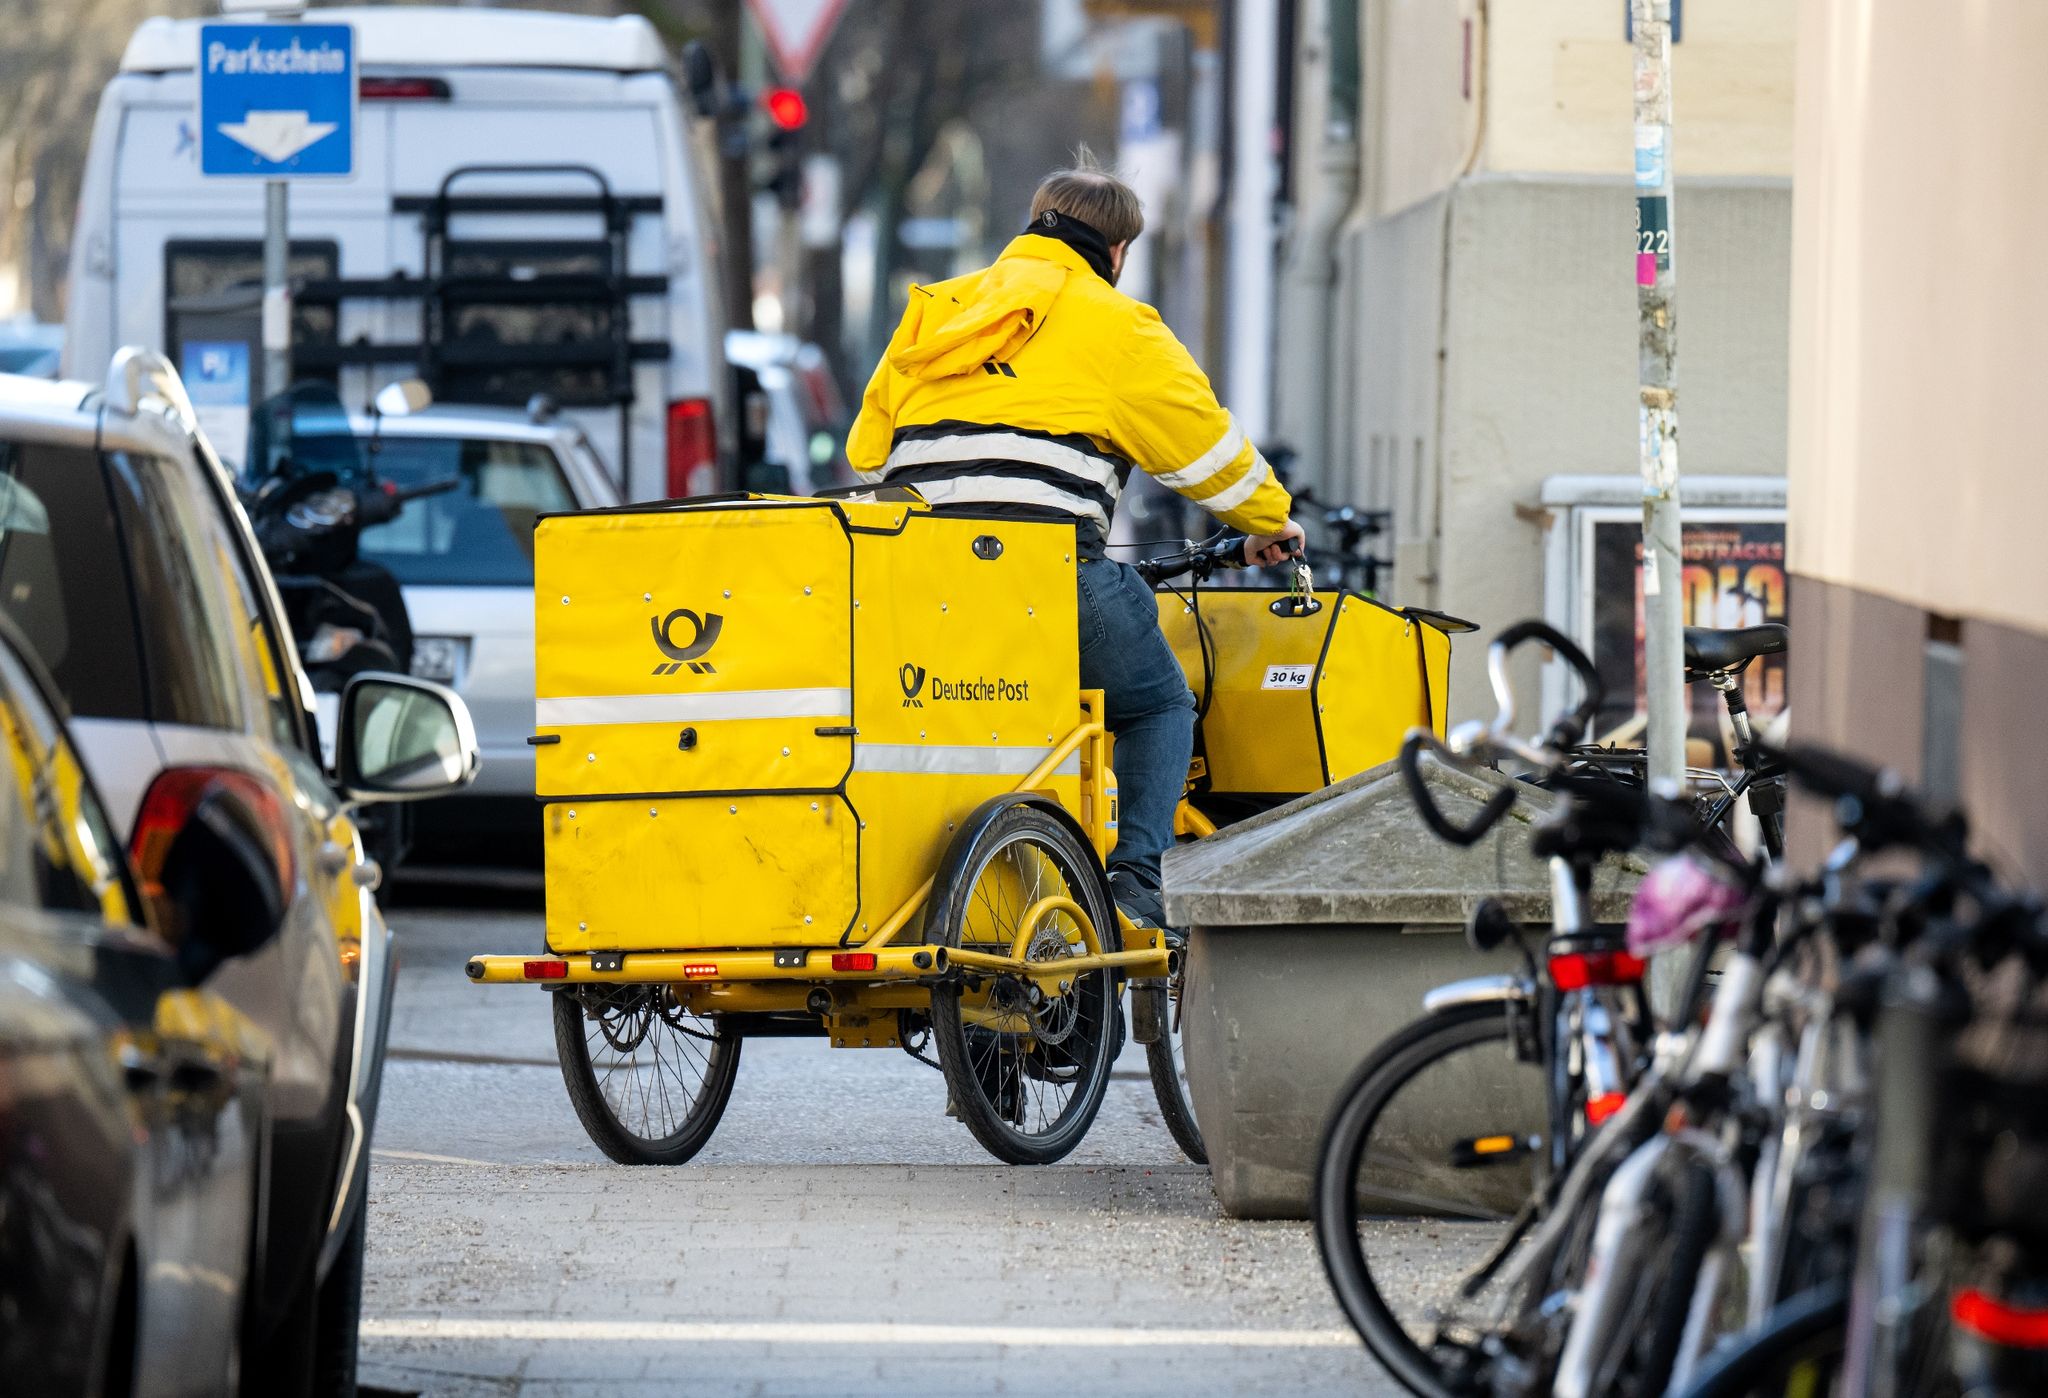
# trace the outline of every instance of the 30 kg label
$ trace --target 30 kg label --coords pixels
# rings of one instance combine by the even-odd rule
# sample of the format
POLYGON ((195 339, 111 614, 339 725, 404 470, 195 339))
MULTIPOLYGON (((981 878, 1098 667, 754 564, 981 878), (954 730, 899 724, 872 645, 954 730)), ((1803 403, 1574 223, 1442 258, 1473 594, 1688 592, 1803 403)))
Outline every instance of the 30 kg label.
POLYGON ((1310 688, 1313 682, 1314 668, 1308 665, 1273 665, 1266 669, 1262 689, 1301 690, 1310 688))

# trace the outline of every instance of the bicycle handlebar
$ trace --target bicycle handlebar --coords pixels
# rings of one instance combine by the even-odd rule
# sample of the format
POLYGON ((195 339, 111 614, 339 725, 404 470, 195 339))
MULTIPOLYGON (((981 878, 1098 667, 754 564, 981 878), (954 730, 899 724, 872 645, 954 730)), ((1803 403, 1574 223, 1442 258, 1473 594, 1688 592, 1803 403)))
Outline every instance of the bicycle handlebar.
POLYGON ((1515 803, 1517 794, 1512 786, 1503 787, 1488 798, 1470 824, 1460 825, 1449 818, 1433 800, 1421 769, 1420 754, 1426 748, 1455 761, 1456 755, 1426 730, 1418 729, 1410 731, 1400 750, 1399 766, 1407 793, 1425 823, 1440 839, 1459 847, 1473 846, 1490 831, 1515 803))
POLYGON ((1244 551, 1248 536, 1229 532, 1204 544, 1189 544, 1177 552, 1141 560, 1132 565, 1146 583, 1154 587, 1192 571, 1198 580, 1204 580, 1219 570, 1241 569, 1247 566, 1244 551))
POLYGON ((1515 648, 1534 640, 1547 646, 1578 675, 1583 690, 1579 705, 1552 725, 1543 745, 1557 750, 1578 744, 1597 716, 1605 696, 1603 684, 1592 662, 1572 640, 1546 622, 1530 618, 1506 628, 1490 645, 1488 655, 1489 678, 1496 698, 1497 714, 1488 734, 1499 741, 1509 733, 1515 716, 1515 697, 1505 664, 1515 648))

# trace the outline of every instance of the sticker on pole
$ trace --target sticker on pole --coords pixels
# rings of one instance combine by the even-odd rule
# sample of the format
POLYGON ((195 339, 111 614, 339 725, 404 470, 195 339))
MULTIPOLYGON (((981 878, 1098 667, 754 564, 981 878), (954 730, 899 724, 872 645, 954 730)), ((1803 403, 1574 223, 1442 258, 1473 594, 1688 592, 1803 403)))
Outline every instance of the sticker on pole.
POLYGON ((788 85, 801 86, 810 74, 846 6, 846 0, 749 0, 749 7, 765 39, 776 68, 788 85))
POLYGON ((352 26, 329 24, 235 24, 201 25, 198 60, 201 171, 204 175, 272 179, 348 176, 352 175, 357 86, 352 26))
POLYGON ((1314 677, 1314 667, 1310 665, 1272 665, 1267 667, 1261 688, 1271 690, 1305 690, 1311 688, 1314 677))

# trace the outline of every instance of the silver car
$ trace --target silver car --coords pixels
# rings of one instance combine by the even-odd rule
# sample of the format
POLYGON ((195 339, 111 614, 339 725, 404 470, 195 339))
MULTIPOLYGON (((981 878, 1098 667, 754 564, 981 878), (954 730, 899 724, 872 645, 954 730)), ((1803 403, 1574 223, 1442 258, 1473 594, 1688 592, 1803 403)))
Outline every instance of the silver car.
MULTIPOLYGON (((617 505, 619 490, 580 429, 541 400, 527 410, 437 404, 402 417, 352 417, 347 427, 364 447, 374 442, 373 469, 380 480, 401 489, 454 479, 455 488, 410 502, 395 521, 364 531, 361 556, 390 570, 402 587, 413 639, 413 674, 450 686, 465 699, 477 728, 483 761, 477 781, 463 796, 419 810, 412 861, 445 864, 497 863, 527 838, 537 859, 540 824, 534 801, 534 754, 526 740, 533 730, 533 525, 541 514, 617 505)), ((295 448, 309 466, 319 467, 320 422, 302 420, 296 427, 295 448)))

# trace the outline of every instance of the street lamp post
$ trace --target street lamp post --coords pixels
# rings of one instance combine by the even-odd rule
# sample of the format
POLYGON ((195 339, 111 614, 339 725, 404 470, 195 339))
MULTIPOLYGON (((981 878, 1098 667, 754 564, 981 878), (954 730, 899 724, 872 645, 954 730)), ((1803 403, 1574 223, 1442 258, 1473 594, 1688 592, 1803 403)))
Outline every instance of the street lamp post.
POLYGON ((1686 721, 1683 664, 1679 465, 1678 461, 1675 272, 1672 202, 1671 0, 1631 0, 1634 59, 1634 136, 1637 207, 1635 257, 1639 315, 1639 461, 1643 490, 1643 582, 1648 774, 1653 785, 1679 786, 1685 771, 1686 721))

